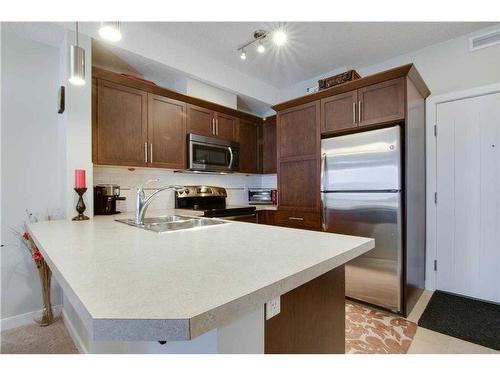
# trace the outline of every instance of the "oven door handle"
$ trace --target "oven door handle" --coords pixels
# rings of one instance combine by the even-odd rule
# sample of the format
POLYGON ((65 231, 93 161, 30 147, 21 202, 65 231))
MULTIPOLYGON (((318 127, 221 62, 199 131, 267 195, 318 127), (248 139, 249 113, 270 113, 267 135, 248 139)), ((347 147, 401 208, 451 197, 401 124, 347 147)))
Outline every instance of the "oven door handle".
POLYGON ((233 154, 232 148, 229 145, 227 148, 229 152, 230 156, 229 165, 228 164, 228 169, 231 169, 232 167, 234 155, 233 154))

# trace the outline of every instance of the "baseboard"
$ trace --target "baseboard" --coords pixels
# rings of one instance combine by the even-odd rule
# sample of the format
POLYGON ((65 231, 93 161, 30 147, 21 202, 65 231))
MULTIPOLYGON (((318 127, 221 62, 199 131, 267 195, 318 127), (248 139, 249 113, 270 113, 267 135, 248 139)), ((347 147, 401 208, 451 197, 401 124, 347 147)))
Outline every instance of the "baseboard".
MULTIPOLYGON (((42 310, 38 310, 2 319, 0 325, 0 331, 4 331, 13 329, 27 325, 35 323, 34 318, 39 316, 42 314, 42 310)), ((52 307, 54 315, 59 315, 62 310, 62 305, 57 305, 52 307)))
POLYGON ((65 310, 63 308, 62 313, 62 317, 65 325, 77 349, 80 354, 88 354, 88 351, 80 337, 78 333, 68 316, 65 310))

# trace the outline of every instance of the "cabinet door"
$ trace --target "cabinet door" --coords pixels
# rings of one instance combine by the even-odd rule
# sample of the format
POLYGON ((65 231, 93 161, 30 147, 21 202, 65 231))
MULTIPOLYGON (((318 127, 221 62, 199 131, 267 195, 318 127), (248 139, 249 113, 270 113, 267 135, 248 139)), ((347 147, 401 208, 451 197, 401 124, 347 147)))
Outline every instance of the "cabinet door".
POLYGON ((262 127, 263 130, 262 135, 263 150, 262 155, 263 162, 262 163, 263 173, 266 174, 277 173, 277 165, 276 132, 276 118, 274 117, 269 120, 265 121, 262 127))
POLYGON ((329 132, 357 127, 356 109, 357 95, 357 90, 332 96, 321 100, 321 121, 322 125, 321 128, 322 132, 329 132))
POLYGON ((237 126, 238 120, 237 118, 232 116, 220 113, 216 113, 216 119, 217 123, 216 130, 216 137, 227 140, 232 141, 236 139, 235 135, 237 126))
POLYGON ((358 126, 370 125, 379 123, 395 121, 404 119, 404 78, 399 78, 364 87, 358 90, 358 126))
POLYGON ((278 184, 279 194, 279 210, 298 210, 310 212, 318 212, 320 208, 319 164, 318 159, 314 157, 308 160, 303 160, 280 162, 279 169, 279 180, 278 184))
POLYGON ((215 115, 214 111, 204 108, 193 105, 187 104, 187 125, 188 133, 192 133, 200 135, 205 136, 211 137, 215 135, 215 115))
POLYGON ((149 157, 148 161, 150 166, 168 168, 185 168, 186 156, 186 104, 182 102, 157 95, 152 94, 148 94, 148 125, 149 157))
POLYGON ((256 124, 246 120, 240 119, 239 124, 238 139, 240 147, 240 172, 245 173, 258 173, 258 128, 256 124))
POLYGON ((319 143, 320 137, 319 130, 320 108, 320 100, 314 102, 288 109, 278 113, 278 152, 280 160, 284 158, 303 156, 310 156, 319 154, 319 143))
POLYGON ((97 163, 104 164, 134 166, 145 166, 147 162, 147 92, 102 80, 98 80, 98 99, 96 135, 97 139, 97 163))

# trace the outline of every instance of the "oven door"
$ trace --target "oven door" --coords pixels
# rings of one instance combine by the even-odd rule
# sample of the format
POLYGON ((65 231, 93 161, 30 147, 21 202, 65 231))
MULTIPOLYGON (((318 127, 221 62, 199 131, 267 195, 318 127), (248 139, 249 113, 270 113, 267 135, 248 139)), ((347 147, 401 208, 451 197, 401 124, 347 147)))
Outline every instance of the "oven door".
POLYGON ((239 148, 238 144, 232 143, 227 143, 221 140, 198 136, 190 134, 189 143, 189 169, 195 171, 235 172, 239 172, 239 148))

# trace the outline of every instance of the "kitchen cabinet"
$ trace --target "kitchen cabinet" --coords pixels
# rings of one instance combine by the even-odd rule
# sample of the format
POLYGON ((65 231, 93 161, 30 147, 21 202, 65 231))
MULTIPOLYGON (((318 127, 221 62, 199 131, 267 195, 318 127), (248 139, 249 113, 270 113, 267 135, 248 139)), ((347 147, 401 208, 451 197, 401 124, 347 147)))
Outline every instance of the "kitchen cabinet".
POLYGON ((276 129, 276 116, 272 116, 265 119, 262 125, 262 174, 270 174, 277 173, 277 168, 276 129))
POLYGON ((257 220, 259 224, 271 225, 275 225, 275 221, 276 213, 278 211, 272 210, 261 210, 257 211, 257 220))
POLYGON ((364 126, 400 120, 404 120, 405 115, 404 110, 405 99, 404 96, 404 78, 401 77, 358 89, 358 126, 364 126))
POLYGON ((356 112, 357 100, 357 90, 352 91, 332 96, 321 100, 321 119, 322 124, 321 128, 322 132, 329 132, 353 128, 357 127, 357 116, 356 112))
POLYGON ((258 131, 258 127, 257 124, 251 122, 240 118, 239 124, 237 140, 240 146, 240 173, 259 173, 258 131))
POLYGON ((101 164, 135 166, 147 166, 147 104, 147 92, 103 80, 97 80, 97 116, 93 125, 94 144, 95 148, 93 152, 94 162, 101 164))
POLYGON ((192 133, 209 137, 214 137, 234 141, 236 134, 238 121, 237 117, 221 113, 199 106, 189 104, 187 107, 187 125, 188 133, 192 133))
POLYGON ((157 95, 152 94, 148 94, 148 142, 149 146, 148 165, 154 167, 177 169, 185 168, 186 162, 186 104, 182 102, 157 95))
POLYGON ((398 121, 404 119, 404 78, 398 78, 375 84, 366 86, 359 89, 335 95, 321 99, 321 133, 330 133, 338 131, 343 131, 359 127, 398 121))
POLYGON ((285 210, 303 212, 320 212, 320 195, 319 191, 320 165, 319 157, 320 149, 320 100, 288 109, 278 113, 277 121, 278 177, 279 210, 285 210))

